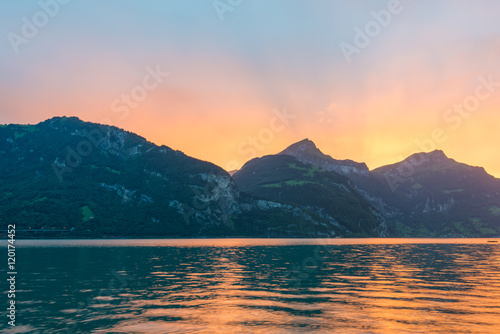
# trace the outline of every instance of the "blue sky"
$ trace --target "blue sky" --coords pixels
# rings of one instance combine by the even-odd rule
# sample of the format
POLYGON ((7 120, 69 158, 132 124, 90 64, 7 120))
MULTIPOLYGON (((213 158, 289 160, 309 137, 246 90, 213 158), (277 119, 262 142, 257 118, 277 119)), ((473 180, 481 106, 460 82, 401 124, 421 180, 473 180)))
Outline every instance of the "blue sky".
POLYGON ((473 93, 480 77, 494 76, 500 81, 499 65, 500 47, 500 4, 492 1, 400 1, 399 10, 371 41, 348 61, 340 48, 342 42, 354 45, 356 27, 364 31, 367 24, 375 20, 373 12, 386 11, 395 1, 243 0, 220 18, 213 1, 89 1, 73 0, 59 6, 56 14, 15 52, 9 40, 12 33, 22 36, 23 16, 33 23, 34 16, 55 0, 37 1, 4 1, 0 3, 0 117, 0 123, 35 123, 57 115, 74 115, 88 121, 107 122, 137 133, 159 144, 164 144, 225 167, 232 164, 240 165, 252 157, 241 153, 250 136, 257 137, 267 127, 275 109, 285 108, 295 115, 285 129, 260 145, 256 155, 273 154, 294 142, 307 137, 315 141, 322 150, 335 157, 366 161, 371 168, 399 160, 421 149, 415 142, 427 140, 435 128, 443 128, 447 134, 447 140, 434 144, 456 160, 486 167, 488 171, 500 177, 500 162, 495 152, 500 138, 493 124, 499 124, 499 93, 495 91, 455 130, 442 119, 446 110, 473 93), (159 66, 170 75, 122 120, 109 107, 119 97, 141 83, 147 67, 159 66))

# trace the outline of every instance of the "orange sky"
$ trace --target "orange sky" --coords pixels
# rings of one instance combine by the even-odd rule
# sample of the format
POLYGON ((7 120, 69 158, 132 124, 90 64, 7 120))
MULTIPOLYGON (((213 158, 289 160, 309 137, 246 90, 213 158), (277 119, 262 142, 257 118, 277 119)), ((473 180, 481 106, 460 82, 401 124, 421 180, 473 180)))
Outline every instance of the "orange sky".
MULTIPOLYGON (((325 153, 337 158, 366 162, 370 169, 399 161, 413 153, 438 148, 457 161, 484 167, 491 174, 500 177, 500 159, 498 153, 500 114, 500 43, 497 13, 500 6, 488 2, 444 1, 439 3, 402 1, 402 11, 348 63, 339 46, 341 42, 354 43, 355 27, 362 27, 374 20, 371 12, 387 9, 387 1, 361 2, 357 3, 312 1, 307 3, 257 1, 242 5, 227 13, 223 22, 211 5, 186 6, 182 1, 166 3, 111 2, 103 6, 91 0, 88 4, 69 3, 15 54, 7 37, 0 51, 0 123, 36 123, 54 116, 77 116, 86 121, 105 122, 135 132, 157 144, 163 144, 197 158, 213 162, 227 169, 237 168, 253 157, 276 153, 297 141, 309 137, 325 153), (142 85, 149 68, 158 67, 169 75, 126 113, 115 113, 112 104, 142 85), (472 103, 479 102, 462 115, 448 110, 458 104, 472 103), (275 114, 285 110, 293 116, 283 122, 275 114), (490 77, 494 83, 486 88, 482 81, 490 77), (433 134, 437 128, 443 130, 438 139, 433 134)), ((20 4, 0 4, 0 33, 22 33, 23 16, 30 17, 41 9, 36 2, 20 4)))

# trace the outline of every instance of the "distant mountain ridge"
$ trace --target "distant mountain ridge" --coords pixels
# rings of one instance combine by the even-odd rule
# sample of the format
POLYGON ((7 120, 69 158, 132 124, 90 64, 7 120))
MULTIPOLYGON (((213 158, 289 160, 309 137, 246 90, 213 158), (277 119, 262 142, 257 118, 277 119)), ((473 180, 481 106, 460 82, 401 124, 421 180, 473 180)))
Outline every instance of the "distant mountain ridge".
POLYGON ((375 237, 392 236, 419 237, 484 237, 500 235, 500 180, 490 175, 482 168, 465 165, 448 158, 442 151, 415 154, 400 162, 369 171, 366 164, 347 160, 337 160, 321 152, 312 141, 306 139, 291 145, 280 153, 248 161, 241 169, 230 174, 214 164, 187 156, 166 146, 158 146, 137 135, 112 126, 84 122, 75 117, 55 117, 35 125, 6 125, 0 126, 0 209, 2 221, 16 224, 19 237, 49 238, 54 237, 213 237, 235 236, 258 237, 375 237))
POLYGON ((380 237, 388 235, 385 220, 380 213, 357 192, 350 181, 344 176, 334 171, 322 170, 314 166, 300 161, 295 157, 284 154, 278 154, 250 160, 237 172, 232 176, 239 188, 244 192, 268 200, 289 203, 306 209, 317 215, 336 235, 359 236, 371 235, 380 237))
MULTIPOLYGON (((240 191, 228 173, 214 164, 189 157, 166 146, 158 146, 137 135, 112 126, 84 122, 75 117, 56 117, 35 125, 0 125, 0 198, 0 216, 5 223, 15 223, 18 237, 40 238, 55 237, 174 237, 242 236, 252 237, 313 237, 346 236, 353 232, 347 230, 335 230, 318 214, 306 208, 288 202, 274 201, 240 191)), ((362 236, 375 236, 362 232, 362 236)))
MULTIPOLYGON (((416 153, 398 163, 380 167, 368 172, 344 172, 354 185, 357 191, 385 217, 391 235, 402 236, 438 237, 443 236, 491 236, 500 235, 500 180, 490 175, 481 167, 469 166, 449 158, 440 149, 427 153, 416 153)), ((332 164, 337 164, 336 160, 332 161, 331 157, 323 154, 307 140, 303 140, 284 150, 280 154, 290 153, 304 163, 309 163, 321 169, 330 170, 332 164)))

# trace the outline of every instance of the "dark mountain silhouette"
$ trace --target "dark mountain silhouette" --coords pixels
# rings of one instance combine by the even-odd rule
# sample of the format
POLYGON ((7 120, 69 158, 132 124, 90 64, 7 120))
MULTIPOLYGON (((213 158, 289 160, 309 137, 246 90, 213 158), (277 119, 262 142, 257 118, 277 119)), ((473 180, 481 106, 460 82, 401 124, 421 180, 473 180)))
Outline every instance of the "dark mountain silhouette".
POLYGON ((332 171, 324 171, 310 164, 303 163, 294 157, 283 154, 253 159, 245 164, 238 172, 234 174, 233 178, 240 189, 245 192, 269 200, 287 203, 304 208, 316 214, 338 235, 361 236, 387 236, 387 230, 384 219, 377 210, 364 199, 354 188, 351 182, 344 176, 332 171))
MULTIPOLYGON (((500 234, 500 180, 490 175, 481 167, 472 167, 449 158, 441 151, 437 150, 429 153, 417 153, 398 163, 381 167, 369 172, 352 172, 347 175, 359 193, 383 214, 387 222, 391 235, 398 236, 494 236, 500 234)), ((290 152, 301 161, 328 170, 339 161, 321 153, 308 139, 292 145, 281 153, 290 152)))
POLYGON ((18 237, 176 237, 223 236, 256 236, 299 237, 330 236, 333 232, 320 216, 311 211, 288 203, 276 202, 248 195, 240 191, 228 173, 216 165, 189 157, 168 147, 154 145, 142 137, 115 127, 84 122, 74 117, 57 117, 35 125, 8 125, 0 127, 0 197, 0 216, 4 223, 15 223, 18 237))
POLYGON ((371 174, 385 182, 391 192, 387 197, 387 201, 400 212, 393 220, 395 230, 401 235, 420 235, 424 236, 430 234, 440 236, 444 235, 457 236, 491 236, 500 234, 500 181, 487 173, 484 168, 469 166, 449 158, 441 151, 437 150, 429 153, 419 153, 411 156, 399 163, 374 169, 371 174))
POLYGON ((347 160, 337 160, 321 152, 311 140, 305 140, 292 145, 279 154, 251 160, 231 176, 220 167, 185 155, 166 146, 158 146, 137 135, 115 127, 86 122, 74 117, 56 117, 35 125, 0 125, 0 216, 5 224, 16 224, 17 237, 41 238, 64 237, 175 237, 236 236, 264 237, 399 236, 495 236, 500 234, 500 181, 481 168, 465 165, 448 158, 442 151, 415 154, 401 162, 369 171, 365 164, 347 160))

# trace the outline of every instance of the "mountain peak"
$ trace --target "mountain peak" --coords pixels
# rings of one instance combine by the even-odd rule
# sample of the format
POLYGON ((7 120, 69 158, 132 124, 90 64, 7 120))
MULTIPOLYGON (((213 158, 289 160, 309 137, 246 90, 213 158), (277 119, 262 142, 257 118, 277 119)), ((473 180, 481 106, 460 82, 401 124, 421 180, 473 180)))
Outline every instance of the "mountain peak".
POLYGON ((289 155, 293 156, 303 163, 310 164, 326 171, 333 171, 345 175, 349 175, 353 173, 360 174, 368 174, 368 169, 365 163, 358 163, 351 160, 337 160, 328 155, 324 154, 320 149, 318 149, 314 142, 307 138, 291 145, 278 154, 281 155, 289 155))
POLYGON ((41 123, 49 122, 47 123, 59 122, 72 121, 79 122, 83 122, 81 119, 75 116, 55 116, 44 121, 41 123))
POLYGON ((428 152, 424 152, 416 153, 408 157, 405 161, 409 161, 411 162, 416 160, 424 162, 424 161, 433 162, 444 162, 452 160, 453 159, 448 158, 445 153, 441 150, 433 150, 435 151, 428 152))
POLYGON ((290 155, 295 157, 301 160, 301 158, 309 158, 314 157, 318 159, 332 159, 330 156, 326 155, 319 149, 317 147, 314 142, 306 138, 302 140, 291 145, 284 150, 277 154, 282 155, 290 155))
POLYGON ((436 150, 429 152, 421 152, 413 154, 400 162, 380 167, 372 171, 380 174, 389 173, 400 173, 400 170, 407 169, 422 171, 426 171, 430 170, 434 171, 452 169, 458 167, 462 167, 468 169, 472 168, 472 167, 459 163, 448 157, 446 155, 442 150, 436 150))
POLYGON ((284 152, 289 151, 293 151, 297 150, 304 151, 316 150, 318 151, 320 150, 316 147, 315 143, 307 138, 304 139, 291 145, 279 154, 287 154, 284 152))
POLYGON ((429 157, 436 159, 449 159, 446 155, 442 150, 435 150, 426 154, 430 156, 429 157))

